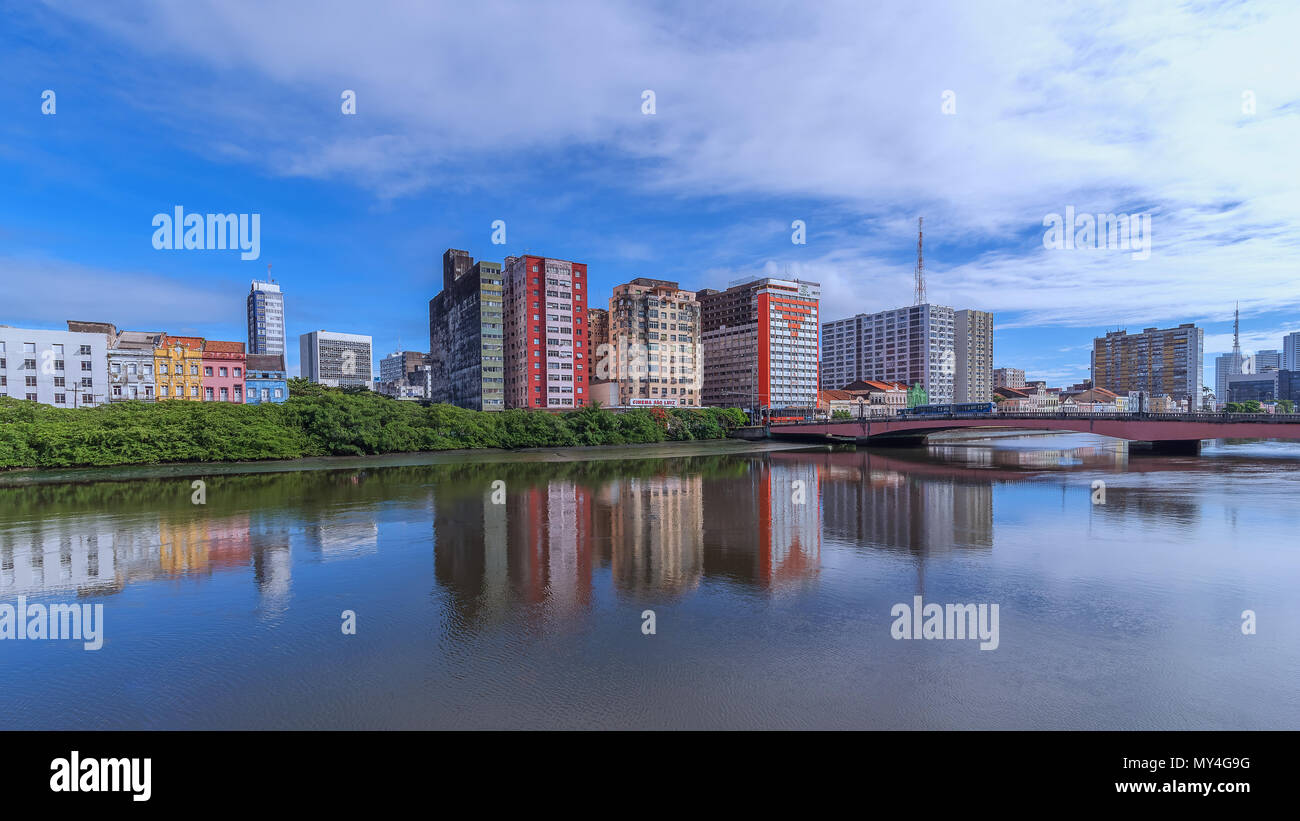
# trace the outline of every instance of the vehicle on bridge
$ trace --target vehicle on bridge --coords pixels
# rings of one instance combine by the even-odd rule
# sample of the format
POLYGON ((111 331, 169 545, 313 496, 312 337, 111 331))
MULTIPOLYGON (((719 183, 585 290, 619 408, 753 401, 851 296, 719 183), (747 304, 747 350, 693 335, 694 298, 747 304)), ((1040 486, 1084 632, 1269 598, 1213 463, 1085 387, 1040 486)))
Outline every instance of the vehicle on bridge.
POLYGON ((934 404, 920 405, 910 408, 899 410, 898 415, 902 417, 926 417, 971 414, 993 414, 996 406, 991 402, 973 402, 968 403, 934 404))

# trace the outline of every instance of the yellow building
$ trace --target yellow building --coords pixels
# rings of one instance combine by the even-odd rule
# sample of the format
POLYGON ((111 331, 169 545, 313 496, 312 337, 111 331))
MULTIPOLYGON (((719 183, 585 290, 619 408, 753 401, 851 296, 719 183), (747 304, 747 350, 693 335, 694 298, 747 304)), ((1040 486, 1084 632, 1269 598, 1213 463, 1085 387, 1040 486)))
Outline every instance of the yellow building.
POLYGON ((164 335, 161 344, 155 351, 155 374, 158 400, 179 399, 191 401, 202 401, 202 370, 203 342, 202 338, 164 335))

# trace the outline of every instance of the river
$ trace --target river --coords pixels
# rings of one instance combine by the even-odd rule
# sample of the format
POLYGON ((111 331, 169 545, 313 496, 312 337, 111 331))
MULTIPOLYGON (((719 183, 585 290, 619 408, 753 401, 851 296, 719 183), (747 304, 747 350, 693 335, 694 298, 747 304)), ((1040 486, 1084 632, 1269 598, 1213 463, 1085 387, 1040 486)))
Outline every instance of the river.
POLYGON ((236 468, 192 467, 12 474, 0 492, 0 604, 102 604, 102 648, 88 651, 82 641, 0 639, 0 728, 829 728, 1300 729, 1300 504, 1300 443, 1209 442, 1199 458, 1130 454, 1122 442, 1072 434, 952 440, 923 449, 811 450, 719 443, 657 448, 502 455, 474 453, 236 468), (897 611, 922 603, 997 605, 996 643, 974 638, 900 639, 897 611))

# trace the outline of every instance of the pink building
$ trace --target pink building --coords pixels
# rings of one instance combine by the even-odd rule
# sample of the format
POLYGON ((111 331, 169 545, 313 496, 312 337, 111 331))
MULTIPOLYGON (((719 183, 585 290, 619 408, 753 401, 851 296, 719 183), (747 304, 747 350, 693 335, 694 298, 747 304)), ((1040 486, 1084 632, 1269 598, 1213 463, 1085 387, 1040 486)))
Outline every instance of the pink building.
POLYGON ((232 342, 207 340, 203 347, 201 363, 202 373, 202 400, 240 403, 244 403, 245 373, 245 345, 241 342, 232 342))

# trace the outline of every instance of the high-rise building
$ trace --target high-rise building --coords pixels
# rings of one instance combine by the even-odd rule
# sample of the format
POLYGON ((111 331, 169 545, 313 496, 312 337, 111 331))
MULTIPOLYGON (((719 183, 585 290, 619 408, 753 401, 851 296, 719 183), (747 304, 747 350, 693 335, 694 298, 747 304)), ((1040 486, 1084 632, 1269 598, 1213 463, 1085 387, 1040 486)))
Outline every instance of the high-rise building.
POLYGON ((1136 334, 1119 331, 1107 333, 1105 337, 1095 338, 1092 356, 1092 384, 1123 395, 1130 391, 1144 391, 1153 396, 1166 395, 1175 400, 1188 402, 1188 407, 1199 407, 1202 400, 1203 370, 1203 330, 1190 323, 1185 323, 1171 329, 1148 328, 1136 334))
MULTIPOLYGON (((105 332, 22 329, 0 324, 0 395, 63 407, 91 407, 110 402, 110 389, 107 370, 109 339, 105 332)), ((69 322, 70 329, 79 324, 69 322)))
POLYGON ((1215 397, 1216 405, 1219 409, 1229 401, 1229 378, 1242 373, 1243 360, 1239 352, 1221 354, 1215 357, 1215 397))
POLYGON ((1021 389, 1026 387, 1025 376, 1025 371, 1021 369, 1006 367, 1008 368, 995 368, 993 372, 993 382, 995 387, 1005 387, 1021 389))
POLYGON ((954 338, 955 356, 954 401, 958 403, 973 402, 991 402, 994 384, 993 375, 993 313, 963 309, 954 312, 954 338))
MULTIPOLYGON (((823 325, 822 363, 824 376, 829 384, 842 386, 858 380, 899 382, 912 386, 919 384, 926 392, 931 403, 946 404, 954 401, 956 368, 956 312, 950 307, 922 304, 828 322, 823 325)), ((972 345, 967 341, 967 350, 981 357, 977 362, 979 368, 990 367, 986 380, 991 382, 991 315, 987 321, 989 335, 972 345), (987 354, 977 350, 987 344, 987 354)))
POLYGON ((364 387, 372 390, 372 336, 319 330, 300 335, 300 367, 302 377, 312 382, 333 387, 364 387))
POLYGON ((1268 350, 1259 350, 1253 356, 1253 368, 1252 373, 1261 374, 1269 370, 1281 370, 1281 351, 1270 349, 1268 350))
POLYGON ((586 264, 531 255, 506 258, 504 269, 503 322, 505 329, 505 401, 508 408, 570 409, 588 404, 587 294, 587 269, 586 264))
POLYGON ((768 410, 773 415, 815 413, 820 384, 818 359, 820 283, 774 278, 756 278, 733 285, 724 291, 705 289, 695 294, 700 306, 702 344, 705 348, 701 402, 708 406, 737 407, 752 413, 768 410))
POLYGON ((280 286, 272 281, 252 281, 247 301, 248 354, 286 354, 286 332, 283 297, 280 286))
POLYGON ((476 262, 465 250, 447 249, 443 256, 443 290, 429 302, 431 391, 433 401, 476 410, 505 410, 505 367, 503 301, 503 275, 500 263, 484 261, 476 262))
POLYGON ((1282 359, 1281 370, 1300 371, 1300 330, 1286 335, 1283 340, 1282 359))
POLYGON ((618 382, 616 404, 623 407, 642 405, 700 406, 701 378, 700 310, 694 292, 682 290, 676 282, 646 278, 637 278, 627 283, 616 286, 609 301, 607 341, 605 346, 590 349, 590 361, 596 361, 595 375, 598 380, 618 382))
POLYGON ((587 359, 587 376, 589 385, 599 381, 607 381, 607 379, 598 379, 596 371, 599 360, 598 352, 602 345, 610 344, 609 319, 609 311, 601 308, 588 308, 588 325, 587 348, 589 355, 587 359))

